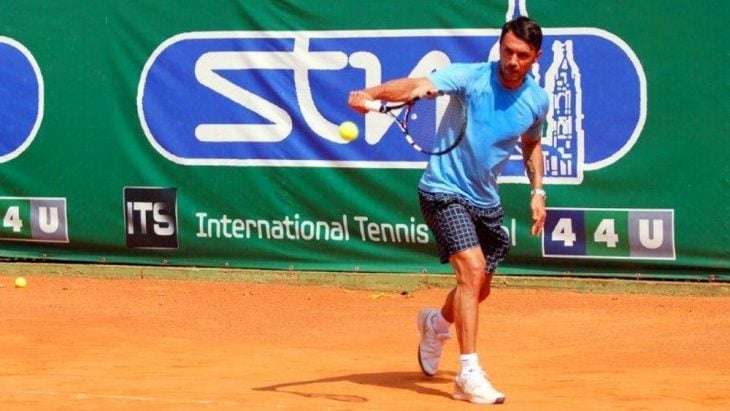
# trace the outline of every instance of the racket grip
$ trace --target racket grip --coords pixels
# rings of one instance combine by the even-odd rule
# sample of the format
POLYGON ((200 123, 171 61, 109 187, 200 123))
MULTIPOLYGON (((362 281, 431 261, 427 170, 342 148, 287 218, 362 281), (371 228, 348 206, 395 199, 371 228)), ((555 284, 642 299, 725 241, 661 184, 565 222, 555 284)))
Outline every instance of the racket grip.
POLYGON ((378 101, 374 100, 370 100, 365 102, 364 107, 369 110, 372 111, 379 112, 383 112, 383 110, 384 106, 378 101))

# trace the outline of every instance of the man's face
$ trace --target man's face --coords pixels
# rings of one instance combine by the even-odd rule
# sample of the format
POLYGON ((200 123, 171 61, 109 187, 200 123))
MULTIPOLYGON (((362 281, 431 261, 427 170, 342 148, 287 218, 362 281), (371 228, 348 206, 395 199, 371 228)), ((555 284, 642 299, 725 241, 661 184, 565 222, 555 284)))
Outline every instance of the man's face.
POLYGON ((519 87, 535 62, 540 55, 542 51, 537 51, 528 43, 520 39, 511 32, 507 32, 500 43, 500 80, 504 86, 511 89, 519 87))

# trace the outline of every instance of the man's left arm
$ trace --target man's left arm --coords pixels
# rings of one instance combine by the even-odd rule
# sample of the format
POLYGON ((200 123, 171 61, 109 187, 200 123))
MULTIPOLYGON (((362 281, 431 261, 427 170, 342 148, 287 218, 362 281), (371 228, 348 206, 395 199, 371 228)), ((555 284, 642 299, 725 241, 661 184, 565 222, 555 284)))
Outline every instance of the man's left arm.
POLYGON ((523 160, 526 171, 531 187, 531 196, 530 205, 532 214, 533 224, 531 230, 532 235, 539 235, 542 231, 546 217, 546 195, 543 186, 544 162, 542 147, 540 138, 534 139, 527 135, 523 135, 521 139, 523 154, 523 160))

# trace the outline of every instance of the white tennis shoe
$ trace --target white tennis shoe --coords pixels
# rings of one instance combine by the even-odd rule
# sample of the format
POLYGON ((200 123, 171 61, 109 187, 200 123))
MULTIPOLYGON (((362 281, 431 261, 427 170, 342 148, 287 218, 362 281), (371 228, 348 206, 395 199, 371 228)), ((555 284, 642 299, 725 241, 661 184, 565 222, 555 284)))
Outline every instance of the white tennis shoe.
POLYGON ((452 399, 467 401, 477 404, 503 404, 506 398, 504 394, 498 391, 492 386, 483 370, 479 369, 474 369, 467 372, 461 372, 456 378, 454 390, 452 394, 452 399))
POLYGON ((433 376, 437 373, 444 343, 449 339, 451 335, 449 331, 439 333, 434 330, 432 323, 433 317, 438 314, 438 309, 434 308, 425 308, 420 310, 417 319, 417 324, 421 339, 418 348, 418 358, 419 364, 423 373, 428 376, 433 376))

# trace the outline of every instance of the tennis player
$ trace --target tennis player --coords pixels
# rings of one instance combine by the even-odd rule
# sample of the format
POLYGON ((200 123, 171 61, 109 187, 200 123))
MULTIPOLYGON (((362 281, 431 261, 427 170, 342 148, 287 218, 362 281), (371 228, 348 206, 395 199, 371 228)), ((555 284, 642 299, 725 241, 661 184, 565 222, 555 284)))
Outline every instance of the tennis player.
POLYGON ((505 395, 493 388, 481 365, 477 350, 479 305, 490 293, 490 285, 494 272, 509 250, 510 238, 502 228, 503 212, 498 193, 497 179, 516 143, 521 142, 524 163, 531 187, 530 207, 533 221, 531 233, 536 236, 542 231, 546 215, 546 196, 542 186, 543 160, 541 133, 549 102, 547 94, 528 73, 541 54, 542 30, 536 22, 526 17, 519 17, 503 25, 500 37, 500 61, 469 64, 452 64, 425 77, 395 79, 367 89, 350 92, 348 103, 356 112, 367 113, 366 102, 370 100, 403 101, 438 93, 448 94, 462 103, 445 114, 443 120, 447 122, 440 132, 465 134, 462 143, 447 155, 431 157, 418 185, 421 211, 437 242, 441 263, 451 263, 458 283, 448 294, 441 308, 424 308, 419 312, 417 322, 421 337, 418 349, 418 360, 423 373, 432 377, 438 371, 443 345, 451 335, 450 328, 454 323, 460 350, 460 368, 452 395, 454 399, 487 404, 499 404, 505 402, 505 395))

